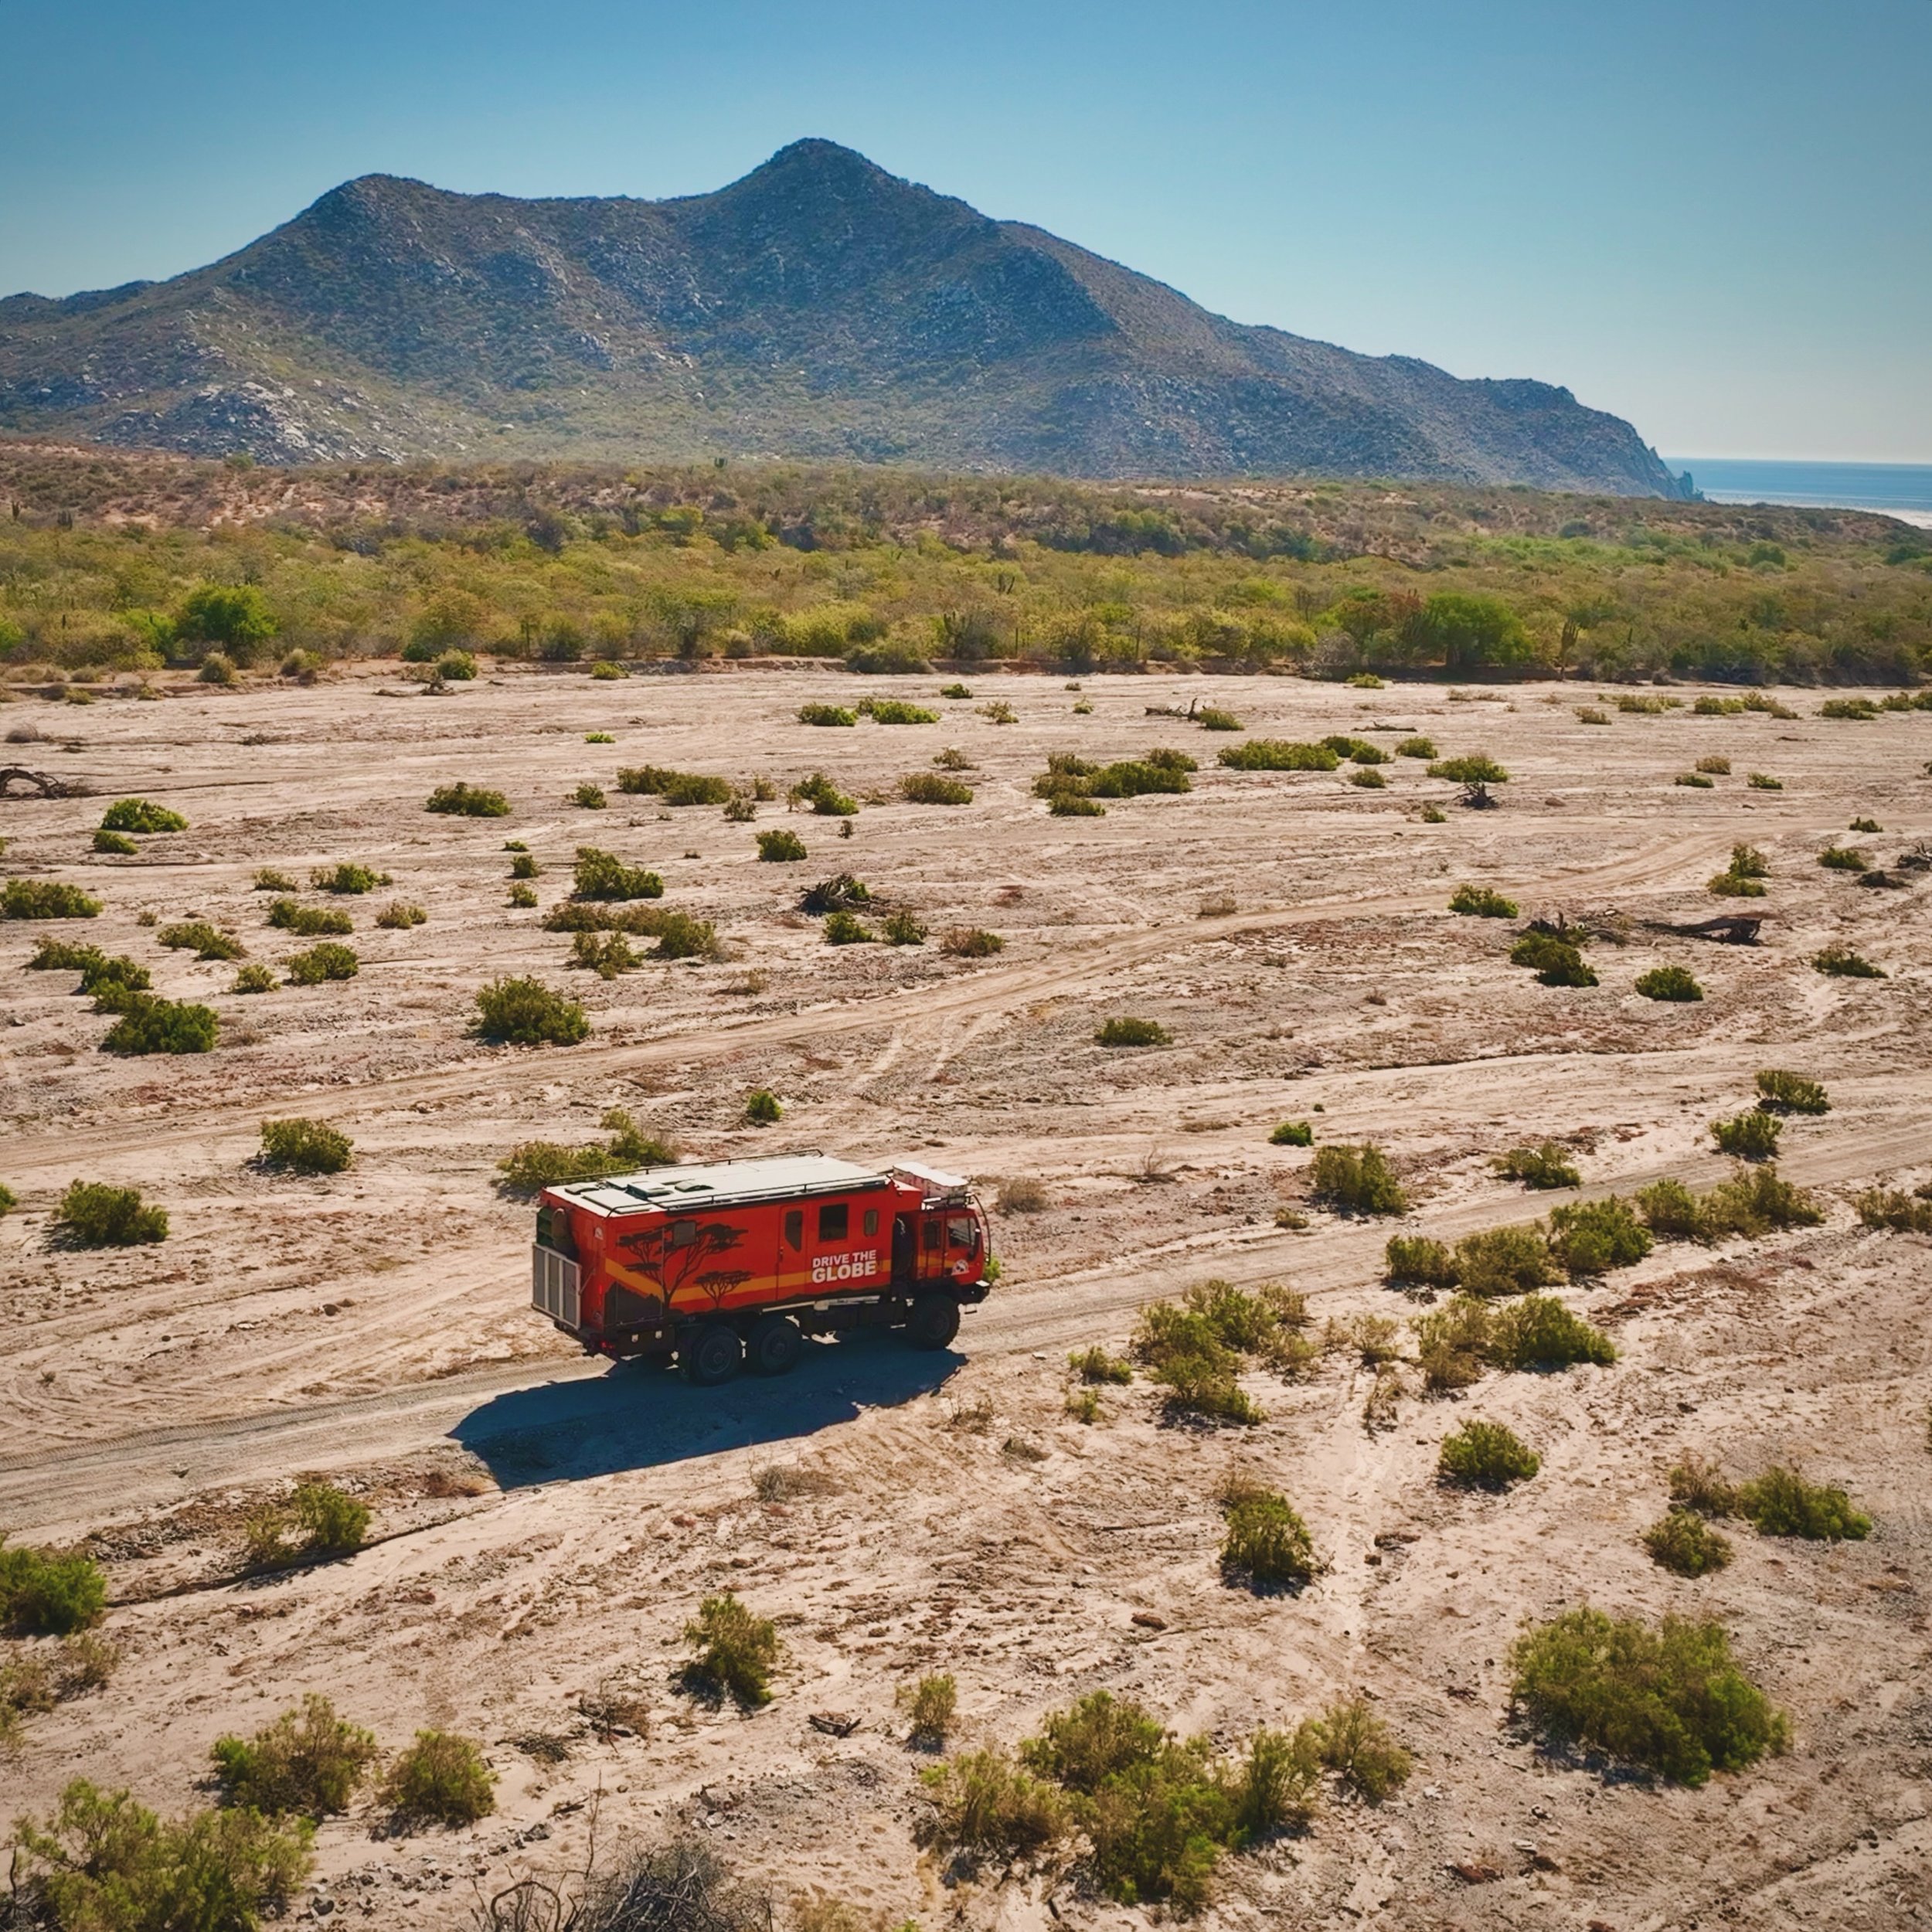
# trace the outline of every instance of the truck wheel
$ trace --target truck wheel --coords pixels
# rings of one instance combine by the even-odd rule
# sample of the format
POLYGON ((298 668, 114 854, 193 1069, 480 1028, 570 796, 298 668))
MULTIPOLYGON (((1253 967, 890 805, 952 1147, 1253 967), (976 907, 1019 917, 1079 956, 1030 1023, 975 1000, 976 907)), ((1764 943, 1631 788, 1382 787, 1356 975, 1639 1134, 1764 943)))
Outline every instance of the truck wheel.
POLYGON ((756 1323, 750 1332, 747 1351, 748 1364, 756 1373, 774 1376, 790 1372, 797 1364, 802 1350, 802 1334, 795 1323, 783 1315, 768 1315, 756 1323))
POLYGON ((940 1349, 949 1346, 958 1332, 961 1318, 959 1304, 954 1297, 936 1294, 923 1294, 914 1299, 908 1325, 908 1335, 913 1345, 925 1349, 940 1349))
POLYGON ((699 1386, 713 1386, 724 1383, 737 1373, 743 1359, 743 1345, 733 1328, 713 1322, 701 1328, 691 1343, 680 1349, 681 1360, 688 1379, 699 1386))

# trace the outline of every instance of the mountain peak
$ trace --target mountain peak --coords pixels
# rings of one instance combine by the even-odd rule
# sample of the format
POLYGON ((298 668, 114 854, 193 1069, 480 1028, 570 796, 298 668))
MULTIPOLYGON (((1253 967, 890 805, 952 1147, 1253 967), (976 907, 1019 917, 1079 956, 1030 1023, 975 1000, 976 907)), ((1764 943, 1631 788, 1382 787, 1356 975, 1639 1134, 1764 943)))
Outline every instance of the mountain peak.
POLYGON ((1211 315, 1177 292, 1032 227, 995 220, 827 138, 795 140, 716 192, 665 200, 464 195, 382 172, 343 182, 281 227, 220 262, 152 287, 53 303, 17 298, 0 306, 0 430, 291 461, 463 455, 690 458, 735 452, 1089 475, 1374 474, 1672 495, 1679 486, 1629 426, 1540 383, 1463 382, 1413 360, 1373 358, 1211 315))

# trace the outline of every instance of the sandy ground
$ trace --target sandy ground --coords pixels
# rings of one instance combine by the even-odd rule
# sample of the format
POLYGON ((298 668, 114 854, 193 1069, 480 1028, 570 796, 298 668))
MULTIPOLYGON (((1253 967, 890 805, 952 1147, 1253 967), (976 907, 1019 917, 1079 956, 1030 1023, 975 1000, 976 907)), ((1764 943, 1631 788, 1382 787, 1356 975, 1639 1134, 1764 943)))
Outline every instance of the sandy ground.
POLYGON ((389 1840, 366 1809, 320 1834, 324 1895, 352 1920, 454 1927, 510 1872, 569 1870, 587 1850, 688 1824, 753 1872, 924 1923, 1124 1924, 1145 1917, 1062 1887, 956 1884, 913 1846, 919 1785, 893 1693, 927 1668, 956 1673, 968 1740, 1015 1740, 1048 1710, 1104 1685, 1227 1740, 1361 1689, 1417 1754, 1416 1776, 1382 1808, 1333 1802, 1310 1834, 1226 1865, 1217 1914, 1234 1923, 1573 1927, 1931 1924, 1932 1243, 1859 1228, 1851 1196, 1932 1175, 1927 893, 1865 892, 1813 855, 1862 815, 1884 861, 1932 832, 1926 713, 1857 723, 1674 713, 1580 723, 1584 689, 1357 691, 1287 679, 1213 681, 1254 735, 1430 733, 1445 754, 1486 749, 1513 773, 1499 811, 1472 813, 1403 760, 1379 793, 1327 776, 1214 770, 1220 737, 1144 712, 1202 691, 1199 679, 1088 679, 1087 716, 1056 679, 991 674, 974 682, 1019 713, 1004 726, 957 702, 939 726, 810 730, 795 706, 871 687, 792 666, 603 682, 527 673, 433 698, 372 675, 299 688, 0 711, 13 757, 87 782, 91 798, 0 804, 6 870, 84 880, 107 909, 87 927, 0 926, 0 1173, 23 1205, 0 1224, 0 1521, 15 1538, 88 1543, 107 1562, 124 1662, 111 1688, 34 1719, 1 1770, 11 1811, 39 1811, 82 1772, 169 1809, 199 1801, 209 1743, 321 1689, 393 1747, 427 1723, 478 1736, 501 1775, 498 1814, 472 1831, 389 1840), (1673 1247, 1570 1298, 1617 1334, 1614 1368, 1491 1378, 1454 1403, 1404 1396, 1391 1428, 1364 1425, 1369 1376, 1342 1352, 1302 1383, 1253 1377, 1266 1423, 1221 1434, 1167 1427, 1145 1387, 1108 1392, 1097 1427, 1065 1417, 1066 1349, 1124 1341, 1138 1304, 1211 1275, 1304 1287, 1321 1317, 1414 1311, 1379 1280, 1386 1223, 1275 1226, 1310 1156, 1266 1141, 1283 1117, 1389 1149, 1413 1197, 1406 1230, 1452 1235, 1542 1210, 1488 1162, 1523 1138, 1564 1138, 1591 1189, 1722 1177, 1704 1124, 1743 1105, 1766 1063, 1825 1078, 1835 1111, 1788 1128, 1784 1168, 1829 1205, 1823 1228, 1711 1251, 1673 1247), (1044 1182, 1046 1209, 995 1217, 1003 1279, 942 1356, 884 1339, 815 1348, 792 1379, 702 1393, 658 1370, 588 1363, 526 1308, 529 1209, 492 1187, 492 1164, 519 1140, 588 1138, 615 1104, 706 1158, 808 1146, 1044 1182), (1587 1600, 1613 1610, 1716 1614, 1794 1725, 1791 1753, 1697 1793, 1546 1757, 1507 1723, 1505 1651, 1522 1620, 1587 1600), (1878 1522, 1871 1541, 1829 1547, 1741 1536, 1732 1568, 1695 1583, 1654 1568, 1637 1541, 1686 1449, 1747 1472, 1777 1457, 1846 1485, 1878 1522), (507 904, 507 837, 528 842, 553 904, 580 842, 659 869, 671 903, 714 920, 733 957, 599 979, 563 969, 569 941, 507 904), (233 997, 233 969, 160 949, 141 916, 213 920, 270 963, 292 951, 250 881, 349 858, 394 875, 353 910, 362 972, 350 983, 233 997), (883 794, 948 745, 975 761, 969 808, 868 803, 850 839, 777 803, 752 827, 615 793, 617 766, 645 763, 883 794), (160 990, 216 1005, 226 1043, 205 1059, 114 1060, 70 975, 19 970, 49 930, 141 958, 160 990), (270 1580, 235 1581, 240 1521, 258 1500, 314 1471, 366 1495, 377 1541, 352 1560, 270 1580), (1307 1515, 1329 1570, 1300 1597, 1256 1599, 1219 1581, 1215 1486, 1235 1466, 1267 1475, 1307 1515), (746 1719, 679 1692, 679 1631, 705 1593, 725 1586, 779 1622, 787 1647, 774 1703, 746 1719), (992 927, 1006 949, 972 964, 926 948, 828 947, 793 908, 803 884, 845 868, 930 925, 992 927), (1510 927, 1444 911, 1462 879, 1508 891, 1530 913, 1628 921, 1626 944, 1594 945, 1599 988, 1552 991, 1506 963, 1510 927), (1027 789, 1051 750, 1116 758, 1165 743, 1202 759, 1195 791, 1054 820, 1027 789), (574 1049, 485 1049, 464 1030, 478 985, 529 971, 580 992, 594 1030, 574 1049), (165 1246, 100 1255, 50 1248, 47 1214, 75 1175, 141 1185, 173 1217, 165 1246), (1508 1497, 1464 1496, 1433 1482, 1436 1444, 1471 1413, 1506 1420, 1543 1454, 1543 1473, 1508 1497), (1771 859, 1764 944, 1725 947, 1653 930, 1723 910, 1702 887, 1740 838, 1771 859), (344 1175, 295 1181, 253 1166, 260 1120, 301 1111, 337 1121, 358 1144, 344 1175), (168 803, 192 822, 126 860, 87 852, 104 794, 168 803), (508 821, 426 815, 430 787, 461 777, 511 795, 508 821), (1706 985, 1701 1005, 1655 1005, 1629 991, 1638 971, 1675 961, 1706 985), (1161 1019, 1171 1046, 1110 1053, 1092 1036, 1115 1013, 1161 1019), (631 1735, 595 1733, 578 1706, 613 1687, 649 1707, 631 1735), (1804 964, 1828 940, 1856 944, 1889 978, 1827 980, 1804 964), (805 836, 805 865, 757 863, 753 833, 782 823, 805 836), (780 1128, 742 1126, 743 1094, 767 1085, 787 1103, 780 1128), (772 1466, 817 1478, 788 1502, 760 1503, 753 1481, 772 1466), (398 896, 429 913, 414 930, 378 930, 374 910, 398 896), (1736 773, 1702 791, 1671 781, 1713 753, 1736 773), (567 802, 583 778, 611 788, 602 813, 567 802), (828 1709, 860 1719, 842 1740, 808 1722, 828 1709))

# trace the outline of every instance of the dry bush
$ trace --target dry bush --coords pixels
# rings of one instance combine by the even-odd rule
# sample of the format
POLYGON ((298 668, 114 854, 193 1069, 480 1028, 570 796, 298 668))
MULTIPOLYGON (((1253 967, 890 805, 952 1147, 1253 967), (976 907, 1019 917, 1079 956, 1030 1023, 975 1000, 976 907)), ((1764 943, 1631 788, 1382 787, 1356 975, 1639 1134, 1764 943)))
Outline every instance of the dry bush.
POLYGON ((8 1548, 0 1536, 0 1628, 15 1636, 71 1636, 99 1622, 106 1611, 106 1582, 100 1566, 90 1558, 78 1553, 23 1546, 8 1548))
POLYGON ((1549 1218, 1548 1247, 1558 1263, 1573 1277, 1587 1279, 1614 1268, 1632 1265, 1650 1253, 1654 1238, 1629 1203, 1617 1196, 1597 1201, 1567 1204, 1553 1209, 1549 1218))
POLYGON ((1876 1188, 1862 1192, 1854 1202, 1862 1224, 1868 1227, 1901 1232, 1932 1233, 1932 1200, 1903 1192, 1876 1188))
POLYGON ((990 957, 1002 950, 1005 941, 996 934, 981 929, 956 927, 948 930, 941 940, 941 951, 947 957, 959 958, 980 958, 990 957))
POLYGON ((1480 1379, 1488 1360, 1494 1319, 1488 1305, 1479 1299, 1460 1294, 1446 1305, 1415 1320, 1413 1325, 1417 1335, 1418 1363, 1423 1372, 1425 1389, 1432 1395, 1447 1394, 1472 1385, 1480 1379))
POLYGON ((1532 1225, 1511 1225, 1479 1231, 1458 1240, 1452 1255, 1456 1281, 1465 1294, 1488 1298, 1523 1294, 1556 1283, 1563 1275, 1540 1229, 1532 1225))
POLYGON ((1036 1179, 1017 1176, 1002 1182, 995 1203, 997 1211, 1004 1213, 1032 1214, 1046 1210, 1051 1205, 1049 1193, 1043 1184, 1036 1179))
POLYGON ((1082 1383, 1090 1385, 1124 1385, 1132 1382, 1133 1365, 1125 1359, 1111 1356, 1104 1349, 1097 1345, 1069 1356, 1069 1366, 1082 1383))
POLYGON ((1862 1540, 1871 1534, 1872 1519, 1854 1508, 1846 1492, 1835 1485, 1811 1484, 1795 1469, 1775 1464, 1759 1476, 1736 1486, 1736 1513, 1752 1522, 1761 1534, 1817 1540, 1862 1540))
POLYGON ((1318 1149, 1309 1170, 1311 1192, 1317 1202, 1338 1212, 1365 1216, 1399 1214, 1406 1211, 1408 1200, 1381 1149, 1371 1143, 1358 1147, 1328 1146, 1318 1149))
POLYGON ((250 1515, 244 1526, 245 1562, 251 1570, 268 1570, 349 1555, 363 1546, 370 1519, 369 1507, 334 1484, 313 1481, 298 1483, 284 1502, 265 1505, 250 1515))
POLYGON ((1617 1359, 1617 1350, 1607 1335, 1552 1297, 1532 1294, 1498 1311, 1491 1319, 1486 1348, 1487 1358, 1502 1367, 1517 1370, 1564 1366, 1581 1362, 1606 1366, 1617 1359))
POLYGON ((900 1686, 896 1697, 899 1704, 908 1713, 910 1741, 930 1749, 943 1749, 954 1721, 957 1708, 957 1686, 951 1674, 930 1673, 921 1677, 914 1685, 900 1686))
POLYGON ((1775 1117, 1754 1109, 1733 1117, 1711 1121, 1709 1130, 1720 1151, 1747 1161, 1767 1161, 1776 1158, 1781 1130, 1781 1123, 1775 1117))
POLYGON ((1392 1236, 1385 1245, 1385 1280, 1392 1286, 1441 1288, 1454 1287, 1459 1278, 1454 1260, 1448 1247, 1440 1240, 1423 1236, 1392 1236))
POLYGON ((49 1227, 57 1244, 84 1249, 151 1244, 166 1238, 169 1223, 166 1209, 144 1202, 139 1189, 76 1180, 65 1190, 49 1227))
POLYGON ((1396 1742, 1387 1724, 1374 1713, 1364 1698, 1357 1697, 1334 1699, 1311 1724, 1319 1762, 1369 1803, 1379 1803, 1405 1784, 1413 1767, 1411 1754, 1396 1742))
POLYGON ((263 1162, 304 1175, 323 1175, 342 1172, 350 1162, 354 1144, 349 1135, 325 1123, 308 1119, 295 1118, 263 1121, 260 1130, 263 1162))
POLYGON ((1224 1578, 1258 1592, 1299 1590, 1323 1570, 1306 1525, 1284 1496, 1274 1491, 1244 1483, 1223 1489, 1223 1507, 1226 1527, 1219 1560, 1224 1578))
POLYGON ((1819 1082, 1787 1070, 1767 1068, 1755 1073, 1755 1083, 1759 1096, 1758 1110, 1768 1113, 1821 1115, 1830 1111, 1830 1103, 1825 1087, 1819 1082))

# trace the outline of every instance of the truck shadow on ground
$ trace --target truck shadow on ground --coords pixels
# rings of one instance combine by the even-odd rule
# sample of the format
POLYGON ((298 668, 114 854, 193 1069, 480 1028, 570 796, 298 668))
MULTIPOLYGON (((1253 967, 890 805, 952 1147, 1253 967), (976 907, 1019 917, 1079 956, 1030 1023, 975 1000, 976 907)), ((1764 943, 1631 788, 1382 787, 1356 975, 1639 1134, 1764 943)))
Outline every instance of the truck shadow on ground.
POLYGON ((510 1391, 484 1403, 451 1430, 451 1437, 478 1458, 503 1491, 660 1466, 740 1447, 794 1440, 854 1420, 864 1409, 897 1405, 941 1387, 966 1361, 957 1352, 913 1350, 896 1335, 883 1335, 808 1345, 796 1369, 774 1380, 744 1374, 719 1388, 699 1389, 661 1366, 635 1362, 615 1364, 602 1376, 510 1391))

